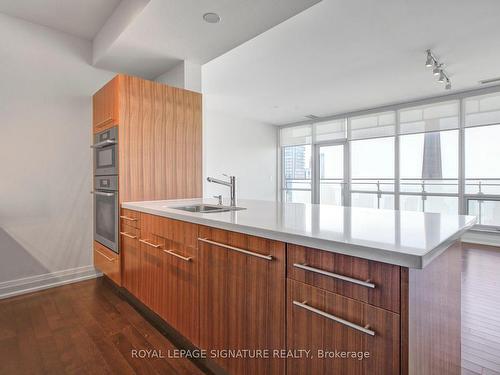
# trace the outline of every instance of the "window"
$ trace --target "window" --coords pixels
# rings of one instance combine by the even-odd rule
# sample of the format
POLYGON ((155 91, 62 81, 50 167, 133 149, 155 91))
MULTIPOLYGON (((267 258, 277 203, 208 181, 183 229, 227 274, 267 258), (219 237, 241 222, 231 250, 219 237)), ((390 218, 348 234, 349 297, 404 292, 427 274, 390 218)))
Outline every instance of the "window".
POLYGON ((319 155, 318 159, 319 163, 319 172, 320 194, 319 202, 324 204, 341 205, 343 204, 344 181, 344 144, 335 144, 333 145, 319 146, 319 155))
POLYGON ((283 158, 283 200, 286 202, 311 203, 311 191, 312 187, 311 178, 311 145, 300 145, 298 146, 286 146, 282 148, 283 158))
POLYGON ((357 140, 350 142, 351 156, 351 205, 356 206, 378 208, 394 208, 394 196, 387 196, 394 193, 394 137, 357 140))
POLYGON ((443 213, 447 214, 466 213, 479 216, 479 228, 500 230, 500 91, 483 95, 459 94, 457 99, 413 106, 403 105, 382 112, 366 111, 364 115, 336 119, 293 127, 283 127, 280 132, 282 159, 282 199, 289 202, 306 202, 443 213))
POLYGON ((500 227, 500 148, 498 142, 500 138, 500 93, 474 97, 465 100, 465 129, 464 133, 465 171, 465 196, 467 213, 478 216, 478 226, 487 228, 492 227, 500 227))

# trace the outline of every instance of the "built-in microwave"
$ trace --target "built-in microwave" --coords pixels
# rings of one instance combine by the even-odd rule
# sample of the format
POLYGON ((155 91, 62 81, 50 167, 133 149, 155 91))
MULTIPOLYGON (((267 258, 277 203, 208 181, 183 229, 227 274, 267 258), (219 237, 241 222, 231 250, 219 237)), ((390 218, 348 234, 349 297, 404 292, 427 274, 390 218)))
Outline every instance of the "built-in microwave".
POLYGON ((92 147, 94 150, 94 176, 109 175, 118 175, 118 154, 117 149, 118 136, 117 127, 114 127, 99 133, 94 136, 94 143, 92 147))

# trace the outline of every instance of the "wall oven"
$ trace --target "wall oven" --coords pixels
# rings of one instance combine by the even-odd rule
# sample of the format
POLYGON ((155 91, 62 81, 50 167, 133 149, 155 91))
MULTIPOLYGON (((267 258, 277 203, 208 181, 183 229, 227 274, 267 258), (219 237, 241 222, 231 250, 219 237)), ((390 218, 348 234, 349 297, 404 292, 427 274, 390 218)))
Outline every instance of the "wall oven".
POLYGON ((117 128, 115 127, 94 135, 94 143, 92 147, 94 150, 94 176, 103 175, 118 175, 118 158, 117 145, 118 139, 117 128))
POLYGON ((117 253, 118 253, 119 227, 119 220, 118 180, 116 176, 96 176, 94 182, 94 239, 117 253))
POLYGON ((94 152, 94 240, 102 244, 118 254, 119 250, 119 206, 118 183, 118 135, 116 126, 115 127, 99 133, 94 136, 94 143, 92 147, 94 152))

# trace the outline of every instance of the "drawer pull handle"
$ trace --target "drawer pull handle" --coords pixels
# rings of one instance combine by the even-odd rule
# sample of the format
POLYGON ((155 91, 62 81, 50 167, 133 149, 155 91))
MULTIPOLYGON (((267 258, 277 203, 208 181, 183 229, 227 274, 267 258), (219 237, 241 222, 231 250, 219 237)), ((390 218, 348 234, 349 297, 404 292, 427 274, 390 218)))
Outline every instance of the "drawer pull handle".
POLYGON ((326 271, 303 264, 294 263, 293 266, 304 270, 320 274, 327 276, 345 281, 366 287, 370 288, 374 288, 377 286, 376 285, 368 281, 364 281, 349 277, 330 272, 326 271))
POLYGON ((358 325, 323 311, 315 308, 311 306, 307 305, 307 301, 300 302, 293 300, 293 304, 297 306, 312 312, 344 325, 374 337, 376 333, 372 330, 370 330, 368 325, 364 327, 358 325))
POLYGON ((160 246, 161 245, 154 244, 143 239, 139 239, 139 241, 147 245, 155 248, 159 248, 160 246))
POLYGON ((176 253, 172 250, 162 250, 166 253, 181 259, 185 261, 190 262, 192 258, 190 257, 185 257, 176 253))
POLYGON ((132 239, 136 239, 138 237, 133 235, 132 235, 126 232, 120 232, 120 234, 124 236, 132 239))
POLYGON ((114 262, 116 259, 117 258, 113 259, 115 258, 111 258, 106 255, 100 251, 96 249, 94 250, 109 261, 112 262, 114 262))
POLYGON ((137 221, 137 218, 133 218, 126 216, 120 216, 121 219, 132 221, 137 221))
POLYGON ((209 240, 205 238, 198 238, 198 241, 204 242, 210 244, 239 252, 248 255, 253 256, 271 261, 273 260, 273 256, 269 255, 264 255, 250 251, 239 248, 224 244, 209 240))

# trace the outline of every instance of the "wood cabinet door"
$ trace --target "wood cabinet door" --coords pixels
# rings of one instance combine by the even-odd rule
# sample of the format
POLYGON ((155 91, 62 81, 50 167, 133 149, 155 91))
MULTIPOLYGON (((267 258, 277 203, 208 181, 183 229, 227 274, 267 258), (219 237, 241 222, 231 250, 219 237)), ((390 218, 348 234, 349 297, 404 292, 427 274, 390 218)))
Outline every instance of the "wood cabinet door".
POLYGON ((159 314, 163 302, 162 299, 162 289, 163 285, 162 274, 162 250, 164 247, 164 241, 162 238, 152 235, 141 233, 140 246, 140 270, 139 291, 138 298, 148 307, 155 312, 159 314))
POLYGON ((287 374, 300 375, 304 374, 319 375, 323 374, 376 375, 399 374, 400 368, 400 319, 399 315, 383 309, 289 279, 287 283, 287 341, 288 349, 302 355, 297 358, 289 358, 287 362, 287 374), (310 350, 310 352, 297 352, 300 350, 310 350))
POLYGON ((122 261, 122 285, 132 294, 136 296, 139 294, 140 276, 140 247, 138 239, 138 230, 133 227, 121 225, 121 247, 120 245, 122 261))
POLYGON ((109 82, 93 95, 93 127, 94 133, 98 133, 114 126, 118 125, 118 114, 119 110, 118 105, 118 75, 109 82))
POLYGON ((167 323, 195 345, 199 346, 199 303, 198 270, 199 260, 197 247, 189 246, 176 242, 170 240, 166 240, 165 247, 162 252, 162 282, 163 286, 162 293, 162 305, 160 310, 160 314, 167 323))
POLYGON ((272 357, 273 350, 285 349, 285 245, 282 243, 232 232, 205 227, 200 227, 199 253, 200 257, 200 347, 208 350, 214 361, 231 375, 252 374, 284 374, 285 360, 272 357), (270 358, 224 358, 225 350, 248 350, 255 355, 256 350, 269 351, 270 358), (214 358, 212 354, 221 354, 214 358))

